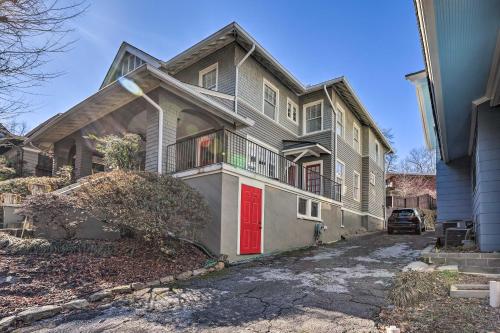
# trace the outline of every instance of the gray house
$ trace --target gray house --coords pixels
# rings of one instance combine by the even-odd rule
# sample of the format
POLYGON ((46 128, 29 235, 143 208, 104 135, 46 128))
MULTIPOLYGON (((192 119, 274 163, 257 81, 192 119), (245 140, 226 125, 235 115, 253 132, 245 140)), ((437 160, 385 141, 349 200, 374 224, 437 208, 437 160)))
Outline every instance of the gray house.
POLYGON ((238 260, 250 255, 274 252, 311 245, 317 240, 332 242, 347 234, 384 228, 384 154, 390 151, 391 147, 344 77, 307 87, 300 82, 262 47, 259 43, 236 23, 232 23, 168 61, 162 61, 126 43, 122 44, 100 88, 96 93, 37 130, 28 140, 37 146, 54 153, 54 170, 62 165, 73 164, 78 178, 100 170, 101 158, 85 136, 90 133, 99 135, 129 132, 138 133, 145 142, 143 166, 145 170, 172 174, 183 179, 205 196, 212 210, 213 220, 206 228, 202 241, 215 253, 228 255, 231 260, 238 260))
POLYGON ((443 0, 414 0, 426 66, 424 71, 406 75, 415 86, 428 148, 436 148, 438 154, 437 171, 437 214, 438 222, 453 220, 473 220, 479 246, 482 251, 500 251, 500 26, 500 0, 457 0, 452 2, 443 0))

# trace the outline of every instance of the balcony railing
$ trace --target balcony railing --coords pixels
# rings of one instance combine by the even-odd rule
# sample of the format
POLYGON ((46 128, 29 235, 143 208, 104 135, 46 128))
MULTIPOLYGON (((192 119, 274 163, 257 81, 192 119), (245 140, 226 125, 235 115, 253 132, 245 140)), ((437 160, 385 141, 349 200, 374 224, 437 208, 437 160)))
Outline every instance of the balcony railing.
POLYGON ((223 129, 182 140, 166 147, 167 173, 173 173, 220 163, 226 163, 235 167, 252 172, 308 192, 320 195, 341 202, 341 185, 317 172, 318 168, 310 167, 305 168, 277 153, 228 130, 223 129))

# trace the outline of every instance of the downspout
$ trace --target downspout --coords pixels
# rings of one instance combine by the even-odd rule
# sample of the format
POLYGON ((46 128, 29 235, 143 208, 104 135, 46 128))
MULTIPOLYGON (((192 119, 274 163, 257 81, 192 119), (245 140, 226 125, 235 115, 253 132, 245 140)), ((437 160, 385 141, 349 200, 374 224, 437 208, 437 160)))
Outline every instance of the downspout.
POLYGON ((235 113, 238 113, 238 97, 239 69, 241 66, 254 51, 257 45, 253 44, 251 48, 248 52, 240 61, 236 66, 235 75, 236 79, 235 84, 235 96, 234 107, 235 113))
MULTIPOLYGON (((323 89, 328 100, 332 108, 333 116, 333 124, 332 128, 334 133, 334 168, 333 166, 334 173, 336 173, 337 153, 337 133, 336 129, 337 119, 337 115, 333 101, 328 92, 326 85, 323 85, 323 89)), ((344 216, 344 212, 342 210, 341 212, 341 227, 345 226, 344 225, 343 220, 344 216)), ((343 183, 340 189, 340 199, 342 199, 342 195, 343 189, 344 184, 343 183)), ((332 85, 332 89, 333 91, 333 87, 332 85)), ((334 179, 336 178, 335 176, 334 179)))

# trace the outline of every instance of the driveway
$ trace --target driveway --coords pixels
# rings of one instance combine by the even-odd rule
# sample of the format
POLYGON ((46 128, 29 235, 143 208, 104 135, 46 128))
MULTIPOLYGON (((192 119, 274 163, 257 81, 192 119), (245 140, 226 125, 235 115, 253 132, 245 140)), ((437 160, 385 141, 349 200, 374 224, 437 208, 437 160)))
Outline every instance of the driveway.
POLYGON ((74 314, 55 317, 25 331, 58 332, 167 332, 171 331, 196 332, 376 332, 374 319, 385 302, 385 296, 393 275, 405 265, 416 258, 420 250, 433 241, 433 234, 427 233, 421 236, 411 235, 391 235, 376 233, 305 251, 299 251, 231 267, 221 272, 177 285, 170 289, 159 289, 155 298, 138 296, 133 302, 124 298, 96 309, 74 314))

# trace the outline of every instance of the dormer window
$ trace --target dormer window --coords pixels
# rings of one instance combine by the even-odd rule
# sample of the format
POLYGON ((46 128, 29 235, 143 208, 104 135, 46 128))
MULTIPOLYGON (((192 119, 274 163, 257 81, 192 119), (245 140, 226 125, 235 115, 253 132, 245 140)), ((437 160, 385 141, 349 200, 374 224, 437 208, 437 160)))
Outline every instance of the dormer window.
POLYGON ((213 90, 217 90, 218 88, 218 63, 216 63, 199 72, 199 86, 206 89, 213 90))

